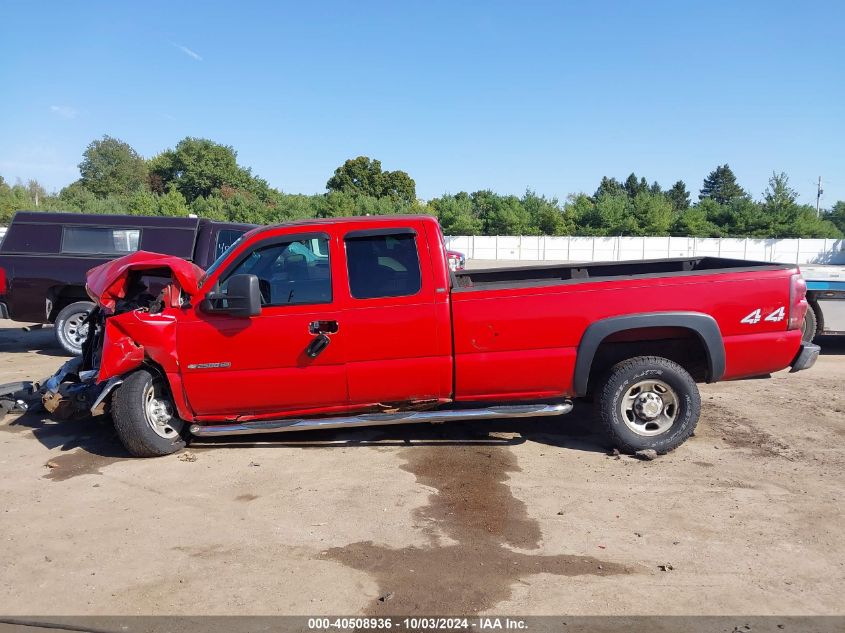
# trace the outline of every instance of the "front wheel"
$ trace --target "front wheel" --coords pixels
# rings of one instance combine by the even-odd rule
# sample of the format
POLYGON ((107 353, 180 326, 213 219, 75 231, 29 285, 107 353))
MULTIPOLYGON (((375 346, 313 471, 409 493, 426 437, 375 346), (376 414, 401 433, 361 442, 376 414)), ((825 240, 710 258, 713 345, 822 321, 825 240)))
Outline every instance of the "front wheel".
POLYGON ((161 376, 145 369, 141 369, 131 374, 116 390, 112 398, 112 416, 115 428, 121 441, 130 454, 137 457, 151 457, 167 455, 182 449, 185 445, 184 435, 186 428, 185 422, 176 415, 166 382, 161 376))
POLYGON ((79 301, 64 307, 58 314, 54 323, 55 334, 57 341, 64 351, 70 355, 77 356, 82 353, 82 345, 86 339, 90 325, 87 321, 88 315, 95 306, 89 301, 79 301))
POLYGON ((623 361, 614 366, 597 387, 595 404, 598 419, 612 447, 626 453, 634 453, 641 450, 653 449, 658 453, 665 453, 678 447, 693 433, 700 415, 700 395, 694 380, 686 370, 676 363, 661 357, 642 356, 623 361))

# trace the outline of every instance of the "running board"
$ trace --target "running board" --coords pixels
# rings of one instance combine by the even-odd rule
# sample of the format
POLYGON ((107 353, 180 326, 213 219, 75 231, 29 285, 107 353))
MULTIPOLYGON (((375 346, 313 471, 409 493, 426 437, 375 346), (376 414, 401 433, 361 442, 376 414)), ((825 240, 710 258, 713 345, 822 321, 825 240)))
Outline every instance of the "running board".
POLYGON ((331 429, 414 423, 435 423, 459 420, 478 420, 551 416, 566 414, 572 410, 573 406, 571 400, 556 404, 534 404, 503 406, 474 409, 462 409, 426 411, 410 411, 395 413, 374 413, 351 416, 318 418, 299 418, 253 421, 234 424, 216 425, 191 425, 190 433, 198 437, 207 437, 264 433, 272 433, 318 429, 331 429))

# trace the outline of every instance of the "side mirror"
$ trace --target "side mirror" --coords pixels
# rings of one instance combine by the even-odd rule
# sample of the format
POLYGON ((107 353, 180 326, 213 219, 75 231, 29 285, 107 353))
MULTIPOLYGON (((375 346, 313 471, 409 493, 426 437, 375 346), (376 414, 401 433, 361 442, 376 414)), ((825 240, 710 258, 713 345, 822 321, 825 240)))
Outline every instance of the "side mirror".
POLYGON ((216 291, 209 293, 206 297, 203 308, 206 312, 225 313, 240 317, 258 316, 261 312, 261 297, 258 279, 256 275, 248 274, 240 274, 230 277, 227 284, 227 289, 225 293, 216 291))

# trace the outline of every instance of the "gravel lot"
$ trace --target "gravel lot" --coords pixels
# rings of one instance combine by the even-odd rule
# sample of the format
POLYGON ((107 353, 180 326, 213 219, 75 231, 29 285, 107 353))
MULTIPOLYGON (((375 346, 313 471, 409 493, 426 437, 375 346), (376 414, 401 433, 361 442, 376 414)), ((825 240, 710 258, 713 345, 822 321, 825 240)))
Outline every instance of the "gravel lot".
MULTIPOLYGON (((841 614, 845 589, 845 544, 842 507, 845 494, 845 340, 828 339, 815 369, 793 375, 782 372, 771 379, 702 386, 704 410, 697 435, 675 452, 649 463, 606 454, 591 431, 589 404, 578 403, 573 414, 552 420, 399 427, 278 436, 275 442, 244 439, 195 443, 187 453, 151 460, 128 459, 107 422, 85 421, 54 423, 38 415, 6 416, 0 427, 0 536, 0 611, 6 615, 93 614, 612 614, 841 614)), ((17 325, 4 320, 0 324, 0 382, 43 378, 64 361, 48 329, 24 334, 17 325)))

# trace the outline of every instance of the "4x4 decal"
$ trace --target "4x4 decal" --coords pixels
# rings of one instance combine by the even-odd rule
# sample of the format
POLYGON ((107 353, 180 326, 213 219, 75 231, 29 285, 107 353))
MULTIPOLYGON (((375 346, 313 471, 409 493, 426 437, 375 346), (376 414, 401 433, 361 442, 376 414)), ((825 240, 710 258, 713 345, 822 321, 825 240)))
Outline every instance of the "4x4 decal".
POLYGON ((772 322, 777 322, 782 321, 785 317, 785 311, 784 307, 780 307, 763 318, 762 315, 762 309, 756 309, 741 319, 740 323, 753 324, 759 323, 762 320, 772 322))

